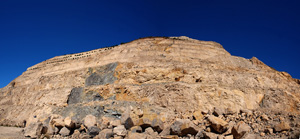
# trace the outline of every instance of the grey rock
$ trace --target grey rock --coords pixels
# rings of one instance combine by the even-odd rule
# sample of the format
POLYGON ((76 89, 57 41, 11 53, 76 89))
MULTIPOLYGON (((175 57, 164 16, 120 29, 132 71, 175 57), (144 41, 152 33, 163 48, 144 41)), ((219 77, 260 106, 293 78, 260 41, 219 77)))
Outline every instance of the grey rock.
POLYGON ((115 69, 118 64, 116 63, 111 63, 104 66, 101 66, 97 71, 93 73, 87 78, 85 82, 85 86, 100 85, 106 84, 110 84, 114 82, 114 81, 118 78, 114 77, 114 73, 115 69))
POLYGON ((71 104, 75 104, 80 102, 81 96, 83 89, 82 87, 75 87, 77 88, 73 88, 71 91, 70 95, 69 95, 67 103, 70 105, 71 104))
POLYGON ((88 134, 92 137, 93 137, 99 134, 100 130, 97 126, 92 126, 88 128, 88 134))
POLYGON ((142 128, 139 126, 134 126, 130 128, 130 132, 135 133, 141 133, 142 132, 142 128))

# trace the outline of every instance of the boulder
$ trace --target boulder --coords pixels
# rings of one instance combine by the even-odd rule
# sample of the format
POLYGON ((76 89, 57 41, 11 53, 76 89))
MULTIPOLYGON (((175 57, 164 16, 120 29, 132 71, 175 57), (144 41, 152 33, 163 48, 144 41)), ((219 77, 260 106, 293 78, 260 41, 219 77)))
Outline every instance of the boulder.
POLYGON ((70 135, 70 130, 68 128, 64 127, 59 131, 59 134, 64 137, 70 135))
POLYGON ((283 121, 278 124, 274 126, 274 130, 277 132, 286 131, 290 130, 290 128, 289 124, 283 121))
POLYGON ((243 122, 244 121, 241 121, 236 124, 238 125, 235 125, 232 129, 232 133, 235 139, 240 139, 247 133, 251 130, 251 127, 243 122))
POLYGON ((100 138, 98 139, 108 139, 114 136, 112 135, 114 134, 112 129, 104 129, 102 130, 101 130, 97 136, 100 138))
POLYGON ((87 115, 84 119, 84 125, 89 128, 90 127, 97 125, 96 124, 96 117, 92 115, 87 115))
POLYGON ((125 136, 127 133, 126 129, 124 125, 120 125, 114 128, 113 129, 113 133, 119 136, 125 136))
POLYGON ((225 132, 228 128, 228 123, 220 118, 210 115, 208 118, 208 119, 210 123, 212 128, 219 133, 221 133, 225 132))
POLYGON ((36 122, 38 123, 31 123, 27 126, 26 126, 24 130, 24 134, 26 137, 37 138, 41 136, 41 132, 43 127, 43 124, 40 122, 36 122))
POLYGON ((185 136, 188 134, 195 135, 198 133, 198 127, 193 124, 193 122, 187 119, 178 119, 171 125, 170 129, 172 130, 170 130, 172 135, 185 136))

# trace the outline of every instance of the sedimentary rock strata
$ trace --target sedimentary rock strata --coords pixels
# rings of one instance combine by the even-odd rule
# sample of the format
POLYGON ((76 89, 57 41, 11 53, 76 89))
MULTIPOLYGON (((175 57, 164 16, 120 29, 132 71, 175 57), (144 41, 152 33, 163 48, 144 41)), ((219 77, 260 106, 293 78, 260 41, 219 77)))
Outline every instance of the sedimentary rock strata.
POLYGON ((278 71, 266 65, 255 57, 249 59, 233 56, 229 53, 218 43, 191 39, 186 37, 152 37, 140 39, 124 44, 113 47, 99 49, 81 53, 54 57, 31 67, 8 85, 0 90, 0 124, 7 126, 18 126, 25 127, 25 136, 33 137, 47 137, 58 138, 62 137, 75 138, 91 137, 96 138, 227 138, 279 138, 298 137, 300 130, 300 99, 300 81, 291 77, 288 73, 278 71))

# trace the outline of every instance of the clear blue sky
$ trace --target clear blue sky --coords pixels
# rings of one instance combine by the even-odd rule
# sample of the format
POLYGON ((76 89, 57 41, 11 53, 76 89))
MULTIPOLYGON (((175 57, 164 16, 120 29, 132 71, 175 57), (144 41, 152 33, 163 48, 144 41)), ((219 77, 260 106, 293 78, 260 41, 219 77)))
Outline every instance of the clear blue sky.
POLYGON ((294 78, 300 78, 300 64, 299 55, 300 49, 299 45, 300 37, 300 0, 210 0, 178 1, 174 0, 170 1, 164 0, 128 0, 126 1, 104 0, 0 0, 0 7, 0 88, 5 86, 11 81, 20 75, 29 67, 40 62, 58 55, 81 52, 130 41, 143 37, 150 36, 186 36, 200 40, 215 41, 221 43, 227 51, 234 55, 249 58, 254 56, 261 60, 268 65, 280 71, 286 71, 291 74, 294 78))

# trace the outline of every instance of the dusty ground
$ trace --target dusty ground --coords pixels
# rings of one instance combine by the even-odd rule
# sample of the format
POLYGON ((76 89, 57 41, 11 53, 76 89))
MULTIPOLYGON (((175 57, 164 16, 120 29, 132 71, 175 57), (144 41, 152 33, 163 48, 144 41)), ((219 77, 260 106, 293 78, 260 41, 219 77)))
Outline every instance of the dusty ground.
POLYGON ((6 127, 0 126, 0 139, 25 139, 25 138, 22 132, 23 128, 11 127, 6 127))

